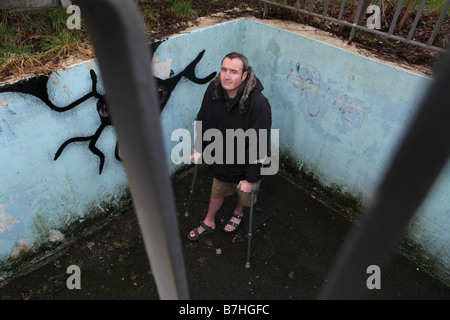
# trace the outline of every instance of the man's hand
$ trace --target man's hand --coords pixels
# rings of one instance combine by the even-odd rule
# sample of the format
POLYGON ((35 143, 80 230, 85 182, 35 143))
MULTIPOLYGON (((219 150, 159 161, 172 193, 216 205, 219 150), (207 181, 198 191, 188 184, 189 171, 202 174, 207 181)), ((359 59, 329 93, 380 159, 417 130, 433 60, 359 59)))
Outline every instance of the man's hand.
POLYGON ((189 156, 190 161, 194 160, 194 163, 197 164, 200 160, 200 159, 202 156, 202 154, 198 152, 193 152, 190 156, 190 158, 189 156))
POLYGON ((255 183, 251 183, 246 180, 241 180, 238 185, 238 187, 242 192, 251 193, 254 187, 255 183))

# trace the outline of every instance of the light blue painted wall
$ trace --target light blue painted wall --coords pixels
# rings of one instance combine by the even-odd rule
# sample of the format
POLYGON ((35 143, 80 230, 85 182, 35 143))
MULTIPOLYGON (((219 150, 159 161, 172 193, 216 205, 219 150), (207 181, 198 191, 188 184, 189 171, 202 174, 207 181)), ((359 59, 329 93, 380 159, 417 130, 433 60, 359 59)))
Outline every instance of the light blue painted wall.
MULTIPOLYGON (((100 119, 96 108, 97 98, 91 98, 69 111, 55 112, 35 96, 21 93, 3 92, 0 97, 0 176, 0 266, 8 267, 10 257, 33 247, 36 255, 42 245, 49 245, 51 251, 82 234, 70 235, 70 225, 101 214, 106 216, 115 214, 129 205, 128 188, 126 174, 122 165, 114 156, 116 140, 113 126, 107 126, 95 146, 106 156, 103 171, 99 175, 99 158, 88 149, 88 142, 78 142, 68 145, 58 159, 54 160, 55 152, 69 138, 93 135, 100 125, 100 119)), ((207 50, 195 69, 197 77, 203 78, 220 69, 221 57, 231 48, 239 47, 239 39, 234 36, 223 42, 217 42, 217 29, 224 35, 238 33, 239 22, 225 26, 221 25, 168 39, 157 48, 154 55, 154 73, 161 78, 171 69, 174 76, 186 68, 202 50, 207 50)), ((169 173, 173 174, 178 167, 170 161, 170 151, 180 141, 171 141, 171 132, 179 127, 193 131, 193 123, 207 85, 196 84, 183 77, 175 88, 161 115, 165 147, 169 155, 168 160, 169 173)), ((52 74, 46 86, 50 101, 58 107, 65 107, 91 91, 92 83, 89 72, 92 68, 99 78, 98 93, 104 94, 100 72, 96 61, 89 61, 52 74)), ((9 275, 4 270, 0 270, 0 279, 9 275)))
POLYGON ((404 127, 414 110, 415 106, 423 91, 429 85, 430 80, 349 52, 333 46, 260 23, 247 23, 247 33, 252 35, 264 33, 264 37, 256 37, 247 43, 245 51, 256 64, 255 68, 262 79, 272 103, 274 116, 274 127, 280 127, 281 148, 290 149, 300 160, 306 166, 329 184, 334 183, 340 185, 346 191, 368 195, 379 177, 380 172, 386 165, 404 127), (262 58, 261 51, 266 53, 262 58))
MULTIPOLYGON (((336 47, 258 22, 243 19, 198 30, 166 40, 157 48, 155 71, 163 74, 167 66, 177 75, 204 49, 205 53, 196 68, 197 77, 204 77, 219 70, 222 57, 232 51, 241 51, 247 55, 256 73, 265 87, 265 93, 272 106, 274 128, 279 130, 281 151, 287 150, 299 160, 300 165, 312 172, 326 185, 337 186, 343 191, 368 200, 383 173, 420 99, 432 80, 349 52, 336 47)), ((68 138, 94 132, 98 127, 98 115, 95 109, 96 100, 92 98, 70 112, 60 113, 54 112, 36 98, 22 94, 0 93, 0 161, 0 257, 4 262, 16 248, 27 243, 37 248, 44 240, 42 230, 63 230, 71 222, 85 219, 87 212, 103 212, 117 206, 127 187, 126 176, 121 163, 114 158, 115 135, 111 126, 106 128, 96 146, 104 152, 106 159, 103 174, 98 174, 98 158, 89 151, 85 143, 72 144, 57 161, 52 160, 56 149, 68 138)), ((446 196, 450 187, 450 169, 448 165, 407 231, 410 243, 425 250, 418 263, 432 262, 435 273, 445 281, 450 280, 450 238, 450 199, 446 196)), ((176 87, 161 116, 165 146, 168 156, 169 173, 173 174, 178 167, 170 161, 170 151, 180 141, 171 141, 171 131, 180 128, 193 129, 192 124, 201 102, 206 85, 198 85, 183 78, 176 87)), ((64 106, 90 91, 89 69, 99 70, 94 60, 52 75, 48 90, 54 104, 64 106)))
MULTIPOLYGON (((106 128, 98 141, 97 146, 105 155, 106 161, 103 174, 99 174, 99 159, 89 151, 87 142, 75 143, 66 148, 58 160, 53 160, 55 153, 63 142, 71 137, 92 135, 99 126, 99 117, 96 111, 96 99, 91 98, 70 111, 60 113, 53 111, 39 99, 31 95, 7 92, 0 94, 0 101, 3 101, 0 111, 0 164, 0 255, 2 263, 21 249, 32 247, 37 249, 39 245, 59 238, 68 225, 76 221, 81 222, 91 213, 104 212, 121 205, 120 198, 126 194, 127 186, 125 173, 121 164, 114 159, 115 136, 111 126, 106 128)), ((47 85, 50 100, 58 107, 64 107, 90 91, 89 69, 93 68, 99 74, 96 62, 87 62, 51 75, 47 85)), ((103 91, 100 81, 98 92, 103 91)))

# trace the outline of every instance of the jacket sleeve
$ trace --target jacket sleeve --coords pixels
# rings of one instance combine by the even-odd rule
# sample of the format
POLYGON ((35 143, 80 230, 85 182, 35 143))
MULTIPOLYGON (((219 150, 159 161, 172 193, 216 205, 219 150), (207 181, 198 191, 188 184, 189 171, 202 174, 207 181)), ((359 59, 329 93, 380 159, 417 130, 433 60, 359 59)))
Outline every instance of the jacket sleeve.
POLYGON ((196 122, 194 128, 195 134, 194 147, 194 151, 202 153, 203 149, 203 143, 202 138, 206 130, 207 130, 205 121, 207 117, 208 108, 210 105, 211 96, 210 92, 212 83, 210 84, 205 92, 200 109, 196 117, 196 122))
POLYGON ((257 142, 257 146, 249 146, 248 153, 248 157, 249 161, 245 169, 246 177, 247 181, 254 183, 261 179, 261 171, 262 163, 269 154, 270 138, 270 131, 272 122, 271 109, 269 102, 261 93, 254 100, 252 108, 254 111, 250 119, 250 128, 256 129, 257 142), (264 139, 266 141, 261 141, 260 139, 264 139))

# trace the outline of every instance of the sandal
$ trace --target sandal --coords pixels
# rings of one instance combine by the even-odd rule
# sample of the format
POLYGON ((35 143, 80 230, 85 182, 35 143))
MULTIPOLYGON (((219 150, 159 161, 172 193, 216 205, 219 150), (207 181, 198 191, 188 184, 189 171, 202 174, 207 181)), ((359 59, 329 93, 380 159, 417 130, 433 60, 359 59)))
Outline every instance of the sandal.
POLYGON ((188 235, 188 239, 191 241, 198 241, 205 236, 211 234, 216 230, 208 226, 202 221, 200 224, 205 230, 200 234, 199 235, 198 228, 196 228, 193 230, 195 235, 194 237, 191 237, 190 232, 188 235))
POLYGON ((223 231, 227 233, 232 233, 236 231, 242 222, 243 214, 242 215, 238 215, 234 213, 233 212, 232 217, 233 217, 241 221, 239 223, 235 223, 231 221, 231 217, 230 219, 227 223, 227 225, 234 227, 234 229, 230 231, 226 230, 226 225, 223 230, 223 231))

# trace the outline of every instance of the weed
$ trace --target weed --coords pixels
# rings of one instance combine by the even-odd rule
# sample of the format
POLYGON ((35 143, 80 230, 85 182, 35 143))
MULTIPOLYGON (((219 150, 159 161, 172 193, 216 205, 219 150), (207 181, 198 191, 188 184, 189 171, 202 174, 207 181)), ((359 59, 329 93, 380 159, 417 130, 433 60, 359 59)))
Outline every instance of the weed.
POLYGON ((170 0, 170 5, 171 9, 177 16, 182 17, 194 17, 198 16, 198 11, 193 9, 190 1, 186 0, 170 0))
POLYGON ((0 44, 0 76, 6 77, 16 73, 20 74, 26 71, 36 74, 44 73, 58 69, 61 58, 66 58, 70 55, 81 55, 88 54, 87 50, 90 42, 86 26, 83 21, 81 28, 72 30, 68 29, 66 23, 68 15, 64 8, 57 7, 51 9, 36 11, 27 11, 16 13, 6 13, 4 12, 0 14, 0 37, 2 40, 0 44))

